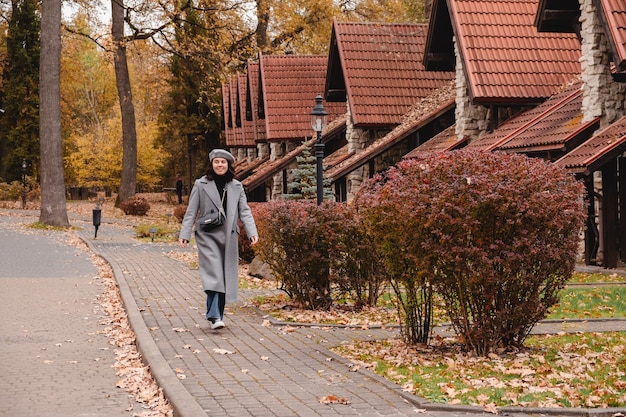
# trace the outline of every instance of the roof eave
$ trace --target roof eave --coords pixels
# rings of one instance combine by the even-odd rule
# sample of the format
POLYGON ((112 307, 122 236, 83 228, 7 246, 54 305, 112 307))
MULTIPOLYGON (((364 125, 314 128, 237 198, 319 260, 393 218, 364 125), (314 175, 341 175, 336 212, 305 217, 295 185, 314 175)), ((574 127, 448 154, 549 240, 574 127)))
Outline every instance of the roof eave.
POLYGON ((539 32, 572 33, 580 34, 580 26, 579 19, 580 13, 578 0, 540 0, 534 22, 534 25, 539 32))
POLYGON ((409 126, 400 133, 396 134, 396 137, 380 146, 375 147, 375 150, 368 152, 366 150, 354 155, 348 160, 344 166, 339 167, 335 170, 328 173, 328 178, 332 178, 333 181, 344 176, 363 165, 370 159, 379 155, 394 145, 430 122, 436 119, 448 111, 456 105, 454 99, 443 104, 437 109, 409 126))
POLYGON ((450 20, 449 12, 445 0, 433 0, 431 7, 428 29, 423 59, 423 63, 426 70, 431 71, 454 71, 456 63, 452 36, 453 30, 450 20))

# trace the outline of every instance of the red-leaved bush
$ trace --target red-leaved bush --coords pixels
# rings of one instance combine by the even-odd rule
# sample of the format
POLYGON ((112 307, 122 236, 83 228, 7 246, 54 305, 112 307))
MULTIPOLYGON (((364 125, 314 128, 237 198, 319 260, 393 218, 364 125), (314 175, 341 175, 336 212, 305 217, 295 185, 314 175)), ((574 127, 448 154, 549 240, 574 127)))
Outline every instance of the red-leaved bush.
POLYGON ((387 176, 377 175, 361 187, 354 200, 355 210, 364 230, 372 243, 371 252, 380 256, 387 273, 387 278, 396 295, 396 302, 402 328, 403 339, 408 343, 428 343, 432 321, 432 307, 433 289, 431 284, 432 268, 428 263, 428 251, 421 244, 428 232, 424 229, 425 217, 417 209, 428 202, 428 196, 403 187, 405 178, 396 170, 392 169, 387 176))
POLYGON ((330 264, 327 234, 328 225, 323 224, 316 215, 316 206, 309 201, 297 201, 279 200, 266 203, 257 210, 257 227, 261 238, 255 249, 256 253, 268 264, 274 275, 281 283, 281 287, 293 298, 307 308, 316 309, 328 308, 332 303, 330 292, 330 264))
POLYGON ((355 305, 375 304, 381 290, 384 275, 381 271, 381 264, 366 245, 367 240, 362 237, 352 209, 345 204, 326 202, 318 206, 311 200, 280 200, 261 204, 255 206, 255 218, 260 237, 259 243, 254 246, 255 253, 269 266, 285 291, 305 308, 314 309, 327 309, 333 304, 334 298, 348 296, 355 301, 355 305))
POLYGON ((422 330, 403 335, 411 341, 422 338, 428 330, 430 291, 435 291, 443 297, 453 327, 467 348, 478 354, 485 354, 499 347, 519 347, 537 322, 545 317, 549 308, 558 301, 558 293, 573 272, 585 215, 582 185, 564 171, 545 161, 516 154, 474 152, 461 150, 432 156, 424 160, 406 160, 389 170, 385 177, 374 178, 357 198, 357 204, 369 220, 366 224, 377 237, 396 287, 404 292, 403 297, 408 298, 421 294, 423 299, 417 300, 422 330))
POLYGON ((126 200, 120 204, 120 209, 127 215, 134 215, 141 216, 146 215, 150 208, 150 204, 148 202, 145 198, 141 197, 134 196, 126 200))

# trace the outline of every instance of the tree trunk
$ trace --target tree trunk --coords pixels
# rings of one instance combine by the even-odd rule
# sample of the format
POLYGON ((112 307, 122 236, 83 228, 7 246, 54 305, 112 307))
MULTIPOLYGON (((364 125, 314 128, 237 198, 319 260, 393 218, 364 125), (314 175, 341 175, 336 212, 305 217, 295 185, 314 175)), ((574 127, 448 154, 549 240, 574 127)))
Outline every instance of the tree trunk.
POLYGON ((136 191, 137 161, 137 144, 135 116, 126 53, 126 47, 124 43, 124 2, 120 0, 111 0, 112 16, 112 35, 115 46, 115 58, 114 58, 116 81, 121 112, 123 149, 121 181, 116 205, 134 196, 136 191))
POLYGON ((268 45, 267 36, 267 32, 269 25, 269 7, 268 0, 256 0, 257 8, 257 27, 255 32, 257 45, 258 50, 264 52, 268 45))
POLYGON ((61 34, 61 0, 47 0, 42 2, 41 19, 40 98, 40 141, 41 185, 41 209, 39 221, 45 224, 55 226, 69 226, 67 211, 65 192, 61 131, 60 82, 61 34))

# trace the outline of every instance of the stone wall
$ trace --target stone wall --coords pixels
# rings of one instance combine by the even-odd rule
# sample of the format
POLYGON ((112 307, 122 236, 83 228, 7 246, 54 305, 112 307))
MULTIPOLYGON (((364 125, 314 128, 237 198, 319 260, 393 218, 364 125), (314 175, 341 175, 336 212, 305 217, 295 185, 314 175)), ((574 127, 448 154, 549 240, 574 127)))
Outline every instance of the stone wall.
MULTIPOLYGON (((580 0, 581 46, 581 70, 583 98, 583 120, 588 121, 596 117, 600 117, 600 128, 606 127, 625 114, 624 105, 626 98, 626 84, 615 82, 611 75, 610 48, 593 0, 580 0)), ((600 266, 604 263, 604 244, 603 231, 601 226, 603 214, 601 200, 596 197, 595 202, 595 213, 599 236, 599 246, 596 261, 600 266)), ((601 195, 603 191, 602 176, 599 170, 592 174, 596 196, 601 195)))
MULTIPOLYGON (((282 171, 280 171, 272 177, 271 183, 271 187, 269 187, 269 193, 270 193, 267 197, 268 201, 272 200, 277 199, 276 196, 282 194, 282 171)), ((270 148, 270 161, 275 161, 281 158, 285 154, 284 147, 284 143, 280 142, 270 142, 269 146, 270 148)))
POLYGON ((255 148, 248 148, 247 150, 247 154, 248 162, 251 163, 257 159, 258 157, 258 150, 255 146, 255 148))
MULTIPOLYGON (((360 153, 369 143, 369 132, 354 125, 351 113, 350 103, 347 101, 346 137, 348 144, 348 153, 360 153)), ((363 166, 349 173, 346 177, 346 181, 347 201, 351 201, 363 182, 369 177, 369 171, 367 166, 363 166)))
POLYGON ((583 119, 587 121, 597 117, 601 117, 601 128, 605 127, 620 117, 624 115, 624 104, 626 96, 626 84, 615 82, 611 76, 610 65, 610 52, 606 36, 604 32, 593 0, 580 0, 580 6, 581 14, 580 18, 581 28, 581 67, 583 86, 583 119))
MULTIPOLYGON (((259 159, 263 159, 269 156, 270 154, 270 147, 269 143, 265 142, 261 143, 257 143, 257 156, 259 159)), ((266 196, 265 197, 266 201, 270 201, 271 193, 271 188, 266 185, 265 188, 265 192, 266 196)))
POLYGON ((257 156, 259 159, 263 159, 268 156, 270 155, 270 148, 268 143, 258 143, 257 146, 257 156))
POLYGON ((488 109, 481 105, 474 104, 468 94, 467 80, 465 74, 465 70, 457 46, 456 39, 454 39, 454 45, 456 61, 456 98, 455 121, 455 133, 459 139, 468 136, 472 140, 478 138, 480 134, 487 131, 488 125, 488 109))
MULTIPOLYGON (((301 143, 294 141, 283 141, 279 142, 270 142, 270 161, 276 161, 298 147, 301 143)), ((281 170, 274 175, 271 180, 272 184, 269 188, 269 195, 267 195, 267 201, 281 199, 283 195, 283 171, 281 170)), ((287 182, 289 182, 290 173, 288 176, 287 182)))

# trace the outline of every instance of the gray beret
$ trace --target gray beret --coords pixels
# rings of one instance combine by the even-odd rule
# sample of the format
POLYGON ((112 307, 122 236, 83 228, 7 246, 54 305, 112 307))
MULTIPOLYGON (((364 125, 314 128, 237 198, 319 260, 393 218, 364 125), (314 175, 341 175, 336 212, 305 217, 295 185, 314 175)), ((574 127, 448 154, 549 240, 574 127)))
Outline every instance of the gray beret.
POLYGON ((233 163, 235 162, 235 159, 233 155, 229 152, 225 150, 221 149, 215 149, 210 152, 209 156, 209 160, 212 162, 214 158, 223 158, 233 163))

